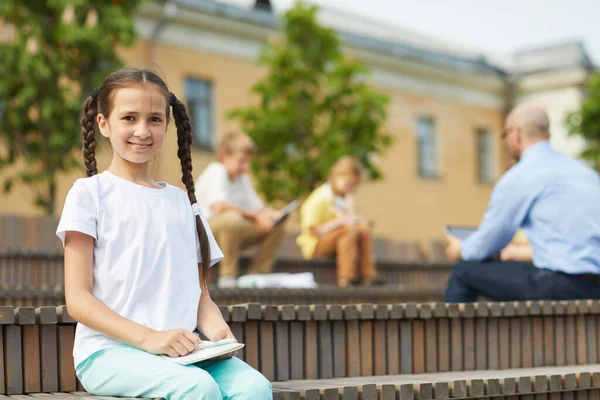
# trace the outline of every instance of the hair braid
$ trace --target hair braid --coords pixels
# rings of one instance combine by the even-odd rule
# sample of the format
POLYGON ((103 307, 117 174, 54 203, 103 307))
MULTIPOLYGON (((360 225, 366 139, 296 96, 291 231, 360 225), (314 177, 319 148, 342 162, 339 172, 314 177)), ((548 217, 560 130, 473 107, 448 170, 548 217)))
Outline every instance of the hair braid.
MULTIPOLYGON (((172 94, 169 99, 173 109, 173 114, 177 130, 178 156, 180 160, 182 172, 182 181, 186 187, 191 204, 195 204, 197 201, 195 193, 195 187, 192 172, 191 147, 192 139, 192 129, 185 105, 172 94)), ((198 235, 200 243, 201 257, 202 265, 203 283, 206 284, 206 280, 210 263, 210 248, 206 231, 199 216, 196 217, 198 235)))
POLYGON ((95 155, 96 145, 97 144, 96 140, 94 127, 98 109, 97 98, 90 96, 85 100, 80 117, 81 130, 83 138, 82 151, 86 168, 87 177, 97 174, 97 167, 95 155))

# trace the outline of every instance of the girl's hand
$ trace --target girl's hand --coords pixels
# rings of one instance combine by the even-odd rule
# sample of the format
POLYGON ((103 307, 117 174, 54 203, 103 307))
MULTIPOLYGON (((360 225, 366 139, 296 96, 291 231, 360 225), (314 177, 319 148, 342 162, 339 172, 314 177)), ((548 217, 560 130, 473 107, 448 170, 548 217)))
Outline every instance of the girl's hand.
MULTIPOLYGON (((226 339, 231 339, 235 343, 239 342, 232 333, 228 326, 223 328, 209 337, 210 340, 215 341, 226 339)), ((237 355, 238 351, 234 351, 211 359, 212 361, 216 361, 228 359, 233 357, 237 355)))
POLYGON ((225 339, 229 339, 233 340, 234 343, 238 343, 237 339, 235 337, 228 326, 227 325, 211 334, 208 338, 210 340, 215 342, 221 340, 225 339))
POLYGON ((141 348, 149 353, 158 354, 165 354, 171 357, 177 357, 187 355, 196 349, 200 342, 200 338, 194 333, 181 329, 173 329, 175 330, 163 331, 152 331, 146 335, 142 343, 141 348))

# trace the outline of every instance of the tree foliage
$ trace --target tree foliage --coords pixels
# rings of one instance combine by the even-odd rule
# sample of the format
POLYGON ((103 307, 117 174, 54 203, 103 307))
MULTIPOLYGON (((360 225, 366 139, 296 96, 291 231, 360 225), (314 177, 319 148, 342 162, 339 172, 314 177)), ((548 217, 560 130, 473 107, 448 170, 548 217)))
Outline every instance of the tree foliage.
POLYGON ((587 162, 598 171, 600 171, 600 74, 596 74, 588 82, 586 86, 586 96, 579 110, 569 114, 567 117, 566 122, 570 135, 579 136, 585 140, 585 147, 581 154, 581 158, 587 162))
POLYGON ((282 39, 266 46, 261 53, 259 63, 267 68, 269 74, 253 86, 252 93, 260 99, 255 105, 233 111, 229 116, 240 120, 243 128, 257 143, 259 151, 253 165, 253 171, 258 181, 259 189, 269 202, 276 199, 287 201, 305 195, 326 179, 329 169, 336 159, 344 155, 353 155, 364 165, 371 179, 381 178, 381 173, 373 162, 376 155, 381 154, 392 142, 391 136, 381 131, 386 118, 388 97, 374 90, 367 82, 368 70, 360 61, 344 56, 339 38, 335 31, 320 25, 316 20, 318 8, 299 2, 283 16, 282 39))
POLYGON ((35 204, 50 214, 54 212, 57 174, 79 166, 80 157, 73 150, 82 146, 78 118, 83 98, 110 72, 121 66, 115 50, 119 46, 131 44, 136 36, 131 15, 141 0, 2 0, 0 4, 0 27, 4 32, 4 40, 0 44, 0 168, 7 172, 6 167, 16 166, 3 184, 4 192, 9 192, 15 183, 27 184, 35 193, 35 204))

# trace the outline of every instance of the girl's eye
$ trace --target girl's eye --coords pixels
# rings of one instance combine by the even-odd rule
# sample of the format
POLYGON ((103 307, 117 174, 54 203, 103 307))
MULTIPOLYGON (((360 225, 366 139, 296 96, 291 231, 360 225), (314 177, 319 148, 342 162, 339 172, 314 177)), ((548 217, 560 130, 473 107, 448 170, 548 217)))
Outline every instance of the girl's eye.
POLYGON ((162 119, 159 117, 152 117, 151 120, 153 122, 158 123, 162 122, 162 119))
POLYGON ((134 117, 132 116, 125 116, 124 118, 123 116, 123 120, 128 121, 134 121, 134 117))

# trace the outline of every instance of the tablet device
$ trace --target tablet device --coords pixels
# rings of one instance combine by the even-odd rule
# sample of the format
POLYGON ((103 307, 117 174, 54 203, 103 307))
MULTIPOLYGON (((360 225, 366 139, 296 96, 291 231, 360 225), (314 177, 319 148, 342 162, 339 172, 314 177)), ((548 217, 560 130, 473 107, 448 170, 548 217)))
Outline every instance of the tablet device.
POLYGON ((449 234, 456 237, 462 241, 463 241, 469 236, 477 230, 477 227, 460 226, 456 226, 446 225, 444 228, 445 232, 449 234))
POLYGON ((290 203, 280 210, 280 216, 273 221, 273 226, 276 226, 283 221, 294 211, 299 207, 299 201, 295 200, 290 203))

